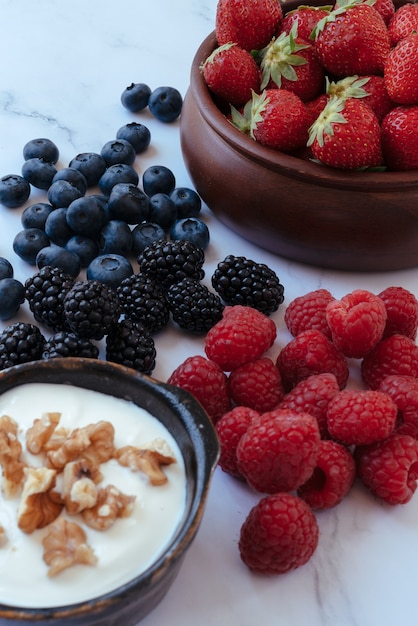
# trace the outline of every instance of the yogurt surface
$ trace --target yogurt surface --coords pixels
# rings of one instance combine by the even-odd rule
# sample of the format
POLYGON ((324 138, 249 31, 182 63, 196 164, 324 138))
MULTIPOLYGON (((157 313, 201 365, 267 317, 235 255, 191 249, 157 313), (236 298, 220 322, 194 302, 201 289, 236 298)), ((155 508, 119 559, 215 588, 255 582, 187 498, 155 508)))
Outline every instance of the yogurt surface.
POLYGON ((75 565, 52 577, 48 577, 48 567, 44 561, 42 540, 48 529, 39 529, 28 535, 19 529, 16 522, 20 496, 8 497, 0 490, 0 524, 6 532, 7 540, 0 548, 0 603, 23 607, 44 608, 81 602, 108 592, 125 583, 143 571, 163 552, 179 524, 185 508, 186 480, 182 455, 173 437, 159 420, 146 411, 132 403, 93 391, 67 385, 36 383, 23 385, 0 395, 0 416, 8 415, 19 424, 19 439, 23 446, 22 459, 33 466, 44 464, 44 460, 29 454, 26 449, 25 436, 27 429, 46 412, 61 412, 60 426, 72 429, 103 421, 111 422, 115 429, 115 448, 126 446, 147 447, 154 439, 162 439, 167 443, 176 462, 163 467, 168 480, 164 485, 153 486, 143 472, 131 471, 113 459, 99 466, 103 475, 102 487, 112 483, 125 494, 136 496, 133 511, 129 517, 117 519, 112 527, 104 531, 97 531, 87 526, 79 515, 60 514, 80 525, 87 535, 87 543, 93 550, 97 558, 97 565, 75 565))

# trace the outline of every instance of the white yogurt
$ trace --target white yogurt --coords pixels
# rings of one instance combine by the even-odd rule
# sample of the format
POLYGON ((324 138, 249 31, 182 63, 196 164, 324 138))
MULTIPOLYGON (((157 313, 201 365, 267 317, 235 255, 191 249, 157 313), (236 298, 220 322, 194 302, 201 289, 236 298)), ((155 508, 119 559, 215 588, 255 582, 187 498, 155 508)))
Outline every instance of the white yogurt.
POLYGON ((166 547, 179 524, 185 508, 186 478, 182 456, 175 440, 158 419, 132 403, 96 392, 66 385, 36 383, 23 385, 0 396, 0 414, 12 417, 20 426, 19 436, 23 447, 23 459, 29 459, 30 464, 35 465, 37 457, 26 453, 25 432, 44 412, 61 412, 60 425, 73 429, 103 420, 111 422, 115 429, 115 444, 117 448, 129 445, 141 447, 157 438, 164 439, 170 447, 176 462, 163 468, 168 480, 163 486, 152 486, 144 474, 126 469, 113 459, 100 466, 104 479, 100 486, 112 483, 125 494, 136 496, 134 510, 129 517, 117 520, 111 528, 102 532, 94 530, 85 525, 79 515, 64 516, 71 521, 78 523, 86 532, 88 545, 92 548, 98 560, 96 565, 75 565, 52 578, 47 576, 48 568, 43 559, 42 540, 48 529, 36 530, 28 535, 18 529, 16 521, 19 496, 10 499, 0 492, 0 522, 7 534, 7 542, 0 550, 0 602, 17 606, 38 608, 64 605, 84 601, 112 590, 144 571, 166 547))

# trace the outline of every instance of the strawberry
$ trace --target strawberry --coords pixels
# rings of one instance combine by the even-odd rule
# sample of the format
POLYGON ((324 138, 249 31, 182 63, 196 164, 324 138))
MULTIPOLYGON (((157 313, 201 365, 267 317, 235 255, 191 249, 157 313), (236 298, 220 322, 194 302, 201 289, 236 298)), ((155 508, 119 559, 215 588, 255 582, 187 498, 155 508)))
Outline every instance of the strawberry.
POLYGON ((260 71, 254 59, 248 51, 241 48, 235 44, 229 43, 215 49, 202 65, 201 70, 204 78, 210 90, 227 102, 237 106, 245 104, 251 97, 252 91, 258 92, 260 89, 260 71))
POLYGON ((262 69, 262 76, 261 89, 279 87, 293 92, 304 101, 312 100, 322 91, 324 82, 324 69, 317 56, 314 46, 298 36, 298 27, 296 21, 289 34, 281 33, 278 38, 273 40, 255 56, 262 69))
POLYGON ((331 12, 316 25, 313 35, 318 56, 327 71, 337 77, 343 76, 375 74, 382 73, 385 61, 390 49, 390 41, 386 26, 380 14, 371 5, 353 2, 344 6, 340 6, 331 12))
MULTIPOLYGON (((395 6, 392 0, 376 0, 373 2, 369 2, 369 0, 358 0, 358 2, 364 2, 372 5, 375 10, 381 15, 386 25, 388 25, 395 12, 395 6)), ((337 0, 334 9, 338 8, 339 4, 337 0)))
POLYGON ((317 7, 305 5, 300 5, 297 9, 287 12, 282 21, 281 26, 281 33, 289 33, 296 22, 298 29, 298 33, 301 38, 309 41, 312 32, 316 25, 320 20, 328 15, 332 7, 330 6, 323 6, 317 7))
POLYGON ((266 46, 270 40, 277 32, 280 26, 283 16, 281 5, 278 0, 218 0, 216 15, 215 32, 218 44, 221 45, 232 42, 249 51, 254 49, 258 50, 266 46))
POLYGON ((400 106, 393 109, 383 120, 381 129, 383 153, 387 166, 392 170, 397 170, 401 171, 418 169, 418 106, 400 106))
POLYGON ((344 78, 336 82, 328 82, 327 87, 327 94, 330 96, 337 96, 344 99, 351 97, 360 98, 364 98, 364 102, 370 106, 378 118, 380 123, 385 116, 395 105, 387 92, 384 77, 375 75, 360 77, 356 75, 344 78))
POLYGON ((385 82, 388 93, 392 100, 398 104, 405 105, 414 105, 418 104, 418 33, 415 32, 400 40, 391 51, 387 59, 384 70, 384 74, 385 82))
POLYGON ((413 32, 418 30, 418 5, 413 3, 407 3, 398 8, 388 25, 388 32, 392 45, 396 45, 399 41, 413 32))
POLYGON ((311 127, 308 144, 311 148, 314 157, 324 164, 333 167, 344 169, 357 169, 377 166, 382 164, 382 153, 380 137, 380 127, 376 116, 368 105, 358 98, 351 98, 344 100, 334 96, 330 98, 325 108, 311 127))

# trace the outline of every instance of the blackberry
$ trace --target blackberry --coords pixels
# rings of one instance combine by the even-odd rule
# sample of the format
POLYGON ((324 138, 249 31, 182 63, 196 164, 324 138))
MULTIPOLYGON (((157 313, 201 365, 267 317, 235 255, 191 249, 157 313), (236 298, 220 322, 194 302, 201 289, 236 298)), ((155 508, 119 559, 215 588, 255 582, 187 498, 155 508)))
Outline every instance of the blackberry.
POLYGON ((64 300, 64 311, 66 322, 70 330, 79 335, 80 337, 99 340, 103 338, 118 321, 121 310, 121 306, 116 291, 104 284, 96 280, 89 280, 85 281, 78 281, 74 285, 67 293, 64 300))
POLYGON ((209 291, 207 287, 195 279, 185 278, 172 286, 168 289, 166 296, 169 308, 172 314, 173 321, 181 328, 195 334, 200 334, 207 333, 222 317, 224 307, 218 295, 209 291))
POLYGON ((146 374, 150 374, 153 370, 155 366, 156 351, 154 341, 150 334, 141 323, 125 319, 113 326, 106 338, 106 360, 126 366, 146 374))
POLYGON ((67 274, 62 269, 46 265, 25 281, 25 296, 27 300, 31 311, 36 321, 56 331, 64 329, 66 325, 65 320, 63 303, 67 292, 71 289, 74 284, 74 278, 67 274))
POLYGON ((226 305, 239 305, 250 306, 267 315, 275 312, 284 300, 284 288, 274 271, 264 264, 257 263, 243 256, 237 257, 229 254, 224 260, 219 263, 212 276, 212 285, 226 305))
POLYGON ((46 341, 38 326, 29 323, 17 322, 3 329, 0 335, 0 370, 16 365, 41 359, 43 348, 46 341))
POLYGON ((76 333, 65 331, 59 331, 50 337, 45 343, 42 354, 42 359, 46 360, 61 357, 75 357, 92 358, 97 359, 99 355, 99 348, 88 339, 80 337, 76 333))
POLYGON ((172 284, 188 277, 200 280, 204 277, 203 262, 204 264, 204 253, 202 249, 197 247, 191 242, 184 240, 159 240, 152 243, 146 247, 138 258, 140 270, 160 284, 163 288, 167 288, 172 284))
POLYGON ((167 325, 169 318, 169 311, 163 289, 152 279, 144 274, 138 273, 124 279, 116 290, 124 313, 126 317, 133 321, 142 323, 147 330, 152 334, 157 332, 167 325))

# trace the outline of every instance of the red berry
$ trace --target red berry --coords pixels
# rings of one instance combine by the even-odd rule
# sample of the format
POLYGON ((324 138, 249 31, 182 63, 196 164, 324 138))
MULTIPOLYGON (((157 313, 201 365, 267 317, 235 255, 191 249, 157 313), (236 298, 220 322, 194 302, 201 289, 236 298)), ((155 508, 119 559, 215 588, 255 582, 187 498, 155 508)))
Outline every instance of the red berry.
POLYGON ((205 350, 207 357, 217 363, 222 370, 229 371, 259 358, 273 345, 277 331, 275 323, 264 314, 253 308, 239 305, 225 307, 222 319, 210 329, 205 340, 205 350))
POLYGON ((398 411, 397 420, 395 429, 397 433, 408 434, 418 439, 418 378, 410 376, 402 376, 392 375, 384 378, 379 387, 379 390, 389 395, 396 404, 398 411))
POLYGON ((247 430, 250 424, 255 418, 259 417, 259 413, 248 407, 238 406, 223 415, 217 422, 215 426, 220 445, 220 457, 218 463, 222 470, 237 478, 243 479, 242 475, 237 466, 236 448, 241 438, 247 430))
POLYGON ((396 103, 400 105, 416 105, 418 102, 418 33, 415 31, 397 43, 395 47, 391 50, 385 63, 384 72, 385 84, 390 98, 396 103))
POLYGON ((399 7, 391 19, 388 26, 388 32, 392 45, 397 44, 402 39, 409 35, 413 32, 418 30, 418 5, 409 2, 399 7))
POLYGON ((418 377, 418 347, 414 341, 403 335, 395 334, 379 342, 375 348, 362 360, 361 367, 361 372, 362 378, 367 387, 371 389, 377 389, 385 377, 389 375, 404 375, 418 377))
POLYGON ((238 405, 246 406, 254 409, 260 412, 264 412, 272 410, 277 406, 282 399, 284 394, 280 374, 273 361, 270 358, 264 357, 241 366, 232 371, 229 377, 229 383, 231 398, 238 405))
POLYGON ((280 3, 276 0, 218 0, 216 15, 216 38, 219 45, 233 42, 250 51, 260 49, 266 45, 279 28, 283 15, 280 3))
POLYGON ((319 532, 316 518, 310 507, 302 500, 293 494, 277 493, 260 500, 251 510, 241 528, 239 543, 239 550, 242 561, 253 571, 268 574, 278 574, 290 571, 306 563, 312 556, 318 544, 319 532))
POLYGON ((297 28, 298 36, 309 41, 312 32, 316 25, 322 18, 326 17, 329 12, 328 10, 321 7, 318 7, 302 5, 295 9, 286 13, 281 24, 281 32, 290 33, 293 25, 297 22, 297 28))
POLYGON ((327 289, 319 289, 307 293, 294 299, 287 307, 285 313, 285 322, 288 329, 294 337, 303 331, 313 329, 321 331, 326 336, 330 339, 331 334, 326 317, 326 308, 329 302, 335 299, 327 289))
POLYGON ((289 491, 295 489, 309 478, 316 464, 318 449, 320 438, 318 426, 314 417, 308 414, 285 410, 277 409, 262 415, 251 423, 239 443, 237 449, 238 469, 248 482, 255 490, 265 493, 272 493, 280 491, 289 491))
POLYGON ((331 508, 340 503, 350 490, 353 484, 356 474, 355 463, 351 452, 344 446, 334 441, 328 440, 320 441, 317 463, 312 475, 307 482, 302 485, 298 488, 297 493, 312 509, 326 509, 331 508))
POLYGON ((371 445, 357 448, 355 454, 357 466, 357 474, 372 493, 386 502, 393 505, 406 503, 410 501, 417 487, 418 469, 418 440, 408 435, 403 435, 395 433, 386 439, 371 445))
POLYGON ((189 357, 174 370, 167 381, 168 383, 182 388, 191 393, 202 405, 214 423, 225 413, 231 409, 231 405, 227 377, 217 364, 199 355, 189 357))
POLYGON ((397 171, 405 171, 418 169, 418 105, 414 106, 398 106, 392 109, 385 117, 382 123, 381 132, 382 146, 386 165, 392 170, 397 171))
POLYGON ((333 373, 337 379, 340 389, 344 388, 347 382, 349 374, 348 366, 345 357, 327 337, 319 331, 314 329, 302 332, 281 349, 276 364, 280 372, 285 389, 289 390, 302 380, 314 374, 327 373, 333 373))
POLYGON ((397 415, 397 407, 391 398, 385 393, 374 390, 363 390, 351 389, 342 391, 329 402, 327 413, 327 422, 330 435, 338 441, 346 445, 367 445, 388 437, 394 429, 397 415))
POLYGON ((406 336, 413 340, 416 340, 418 325, 418 301, 414 294, 403 287, 393 286, 387 288, 377 295, 383 300, 387 313, 387 318, 383 338, 389 337, 394 334, 401 334, 406 336))
POLYGON ((346 357, 362 358, 376 346, 383 336, 387 315, 385 305, 379 297, 366 290, 358 289, 338 300, 334 300, 328 304, 326 312, 328 324, 331 330, 333 344, 341 350, 346 357))

